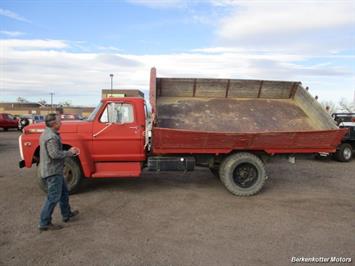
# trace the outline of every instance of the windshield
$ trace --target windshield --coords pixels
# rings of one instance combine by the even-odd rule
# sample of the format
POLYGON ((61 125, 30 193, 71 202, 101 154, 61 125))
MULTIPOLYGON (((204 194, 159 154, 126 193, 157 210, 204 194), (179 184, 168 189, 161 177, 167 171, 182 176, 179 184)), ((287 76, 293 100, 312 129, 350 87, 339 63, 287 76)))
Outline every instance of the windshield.
POLYGON ((89 116, 87 119, 87 121, 93 121, 97 113, 102 105, 102 103, 100 103, 93 111, 89 116))

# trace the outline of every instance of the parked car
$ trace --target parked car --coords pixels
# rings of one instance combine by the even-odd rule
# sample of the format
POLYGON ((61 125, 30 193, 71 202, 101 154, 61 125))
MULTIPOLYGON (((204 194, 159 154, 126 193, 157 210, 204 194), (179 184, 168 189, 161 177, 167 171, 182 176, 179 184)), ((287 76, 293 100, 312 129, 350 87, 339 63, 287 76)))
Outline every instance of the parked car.
POLYGON ((3 128, 5 132, 6 131, 11 128, 18 128, 18 120, 13 115, 6 113, 0 113, 0 128, 3 128))
POLYGON ((18 122, 18 126, 19 130, 23 130, 24 127, 28 125, 33 124, 39 123, 44 121, 44 116, 40 115, 34 115, 28 114, 30 115, 25 115, 21 116, 21 117, 18 122))
POLYGON ((339 161, 343 162, 347 162, 351 161, 353 153, 355 149, 355 113, 333 113, 332 116, 340 128, 346 128, 349 130, 342 140, 341 144, 337 146, 337 150, 334 154, 334 157, 339 161))
MULTIPOLYGON (((79 148, 81 152, 78 156, 65 159, 65 176, 70 192, 77 191, 83 178, 93 179, 139 177, 144 169, 164 173, 164 171, 192 171, 197 166, 208 168, 217 175, 228 191, 238 196, 248 196, 256 194, 261 190, 267 179, 265 164, 266 158, 279 154, 289 156, 290 161, 294 161, 294 154, 313 154, 321 152, 334 152, 348 130, 338 127, 321 106, 299 82, 286 81, 216 79, 185 78, 156 78, 156 69, 152 68, 150 80, 150 102, 153 114, 149 116, 144 98, 138 97, 104 98, 86 121, 63 121, 60 131, 63 142, 63 148, 67 150, 74 146, 79 148)), ((39 145, 39 138, 44 129, 44 124, 27 126, 19 139, 19 147, 21 158, 19 166, 29 168, 40 160, 39 145)), ((46 189, 43 179, 38 177, 42 189, 46 189)))
POLYGON ((61 114, 61 120, 82 120, 82 119, 79 115, 75 114, 61 114))

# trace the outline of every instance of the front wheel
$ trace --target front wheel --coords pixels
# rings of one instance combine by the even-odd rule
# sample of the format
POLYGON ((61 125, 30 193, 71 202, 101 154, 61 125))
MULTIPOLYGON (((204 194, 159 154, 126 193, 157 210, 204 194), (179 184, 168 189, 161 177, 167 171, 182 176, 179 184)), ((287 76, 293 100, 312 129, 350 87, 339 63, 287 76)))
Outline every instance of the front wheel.
POLYGON ((335 157, 338 161, 343 162, 349 162, 352 158, 352 151, 353 153, 352 146, 350 144, 346 143, 342 143, 338 148, 335 154, 335 157))
POLYGON ((253 154, 249 153, 242 152, 228 156, 222 163, 219 171, 219 175, 221 180, 224 185, 229 191, 235 195, 240 196, 250 196, 255 194, 259 192, 263 186, 266 180, 266 173, 264 164, 261 159, 253 154))
MULTIPOLYGON (((83 176, 80 165, 79 161, 75 158, 71 157, 69 157, 65 159, 64 168, 64 177, 67 184, 68 190, 70 194, 72 194, 76 193, 79 189, 82 182, 83 176)), ((47 192, 47 184, 45 180, 46 179, 41 178, 40 173, 39 167, 37 167, 37 176, 39 183, 40 188, 45 192, 47 192)))

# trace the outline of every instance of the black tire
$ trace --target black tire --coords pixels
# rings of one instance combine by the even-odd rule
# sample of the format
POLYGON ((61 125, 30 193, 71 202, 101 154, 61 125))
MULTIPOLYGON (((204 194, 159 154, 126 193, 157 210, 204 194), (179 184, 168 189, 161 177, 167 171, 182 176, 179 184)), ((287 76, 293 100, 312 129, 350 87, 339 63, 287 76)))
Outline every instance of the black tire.
MULTIPOLYGON (((72 194, 77 193, 79 189, 83 179, 83 176, 79 161, 75 158, 71 157, 65 159, 64 173, 65 181, 66 179, 68 189, 70 194, 72 194)), ((40 188, 45 192, 47 192, 47 186, 46 182, 40 175, 39 167, 37 167, 37 177, 40 188)))
POLYGON ((259 192, 262 188, 267 178, 264 164, 260 158, 250 153, 242 152, 235 154, 231 155, 224 159, 220 167, 219 174, 221 180, 225 187, 233 194, 237 196, 250 196, 255 194, 259 192))
POLYGON ((352 147, 350 144, 346 143, 342 143, 338 148, 335 154, 336 161, 337 160, 341 162, 347 162, 351 161, 352 157, 352 151, 353 153, 352 147))
POLYGON ((8 128, 4 128, 4 131, 8 131, 8 128))

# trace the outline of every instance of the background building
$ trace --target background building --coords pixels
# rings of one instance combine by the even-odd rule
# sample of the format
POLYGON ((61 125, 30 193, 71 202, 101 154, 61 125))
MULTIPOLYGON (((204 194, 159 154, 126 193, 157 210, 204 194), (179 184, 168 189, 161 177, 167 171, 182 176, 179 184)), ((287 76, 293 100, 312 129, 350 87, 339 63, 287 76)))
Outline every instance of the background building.
POLYGON ((114 90, 108 89, 103 89, 101 95, 102 95, 102 99, 110 97, 140 97, 144 98, 144 94, 142 91, 138 90, 131 90, 113 89, 114 90))
POLYGON ((53 105, 53 109, 51 105, 42 105, 38 103, 21 103, 15 102, 11 103, 11 102, 7 103, 0 103, 0 113, 9 113, 13 115, 24 115, 28 114, 45 115, 52 112, 55 112, 63 114, 74 114, 86 117, 93 111, 94 107, 81 107, 69 106, 53 105))
MULTIPOLYGON (((24 115, 28 114, 45 115, 52 112, 56 112, 62 114, 73 114, 78 115, 83 117, 87 117, 94 109, 94 107, 68 106, 64 106, 56 104, 52 105, 48 104, 44 104, 28 102, 0 102, 0 113, 9 113, 13 115, 24 115)), ((122 89, 107 90, 103 89, 101 95, 103 99, 109 97, 140 97, 144 98, 144 93, 139 90, 120 90, 122 89)))

